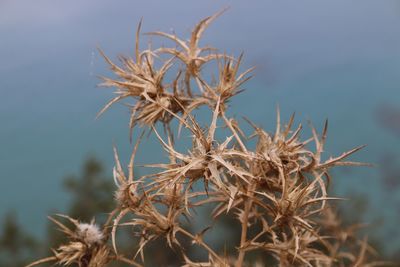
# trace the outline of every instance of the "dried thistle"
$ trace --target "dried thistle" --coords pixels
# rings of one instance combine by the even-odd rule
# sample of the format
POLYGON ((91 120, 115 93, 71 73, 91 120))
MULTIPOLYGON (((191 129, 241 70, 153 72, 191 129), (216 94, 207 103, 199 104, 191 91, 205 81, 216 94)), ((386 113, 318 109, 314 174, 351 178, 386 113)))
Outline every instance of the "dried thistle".
POLYGON ((34 266, 46 262, 54 261, 58 264, 65 266, 69 266, 72 264, 76 264, 80 267, 87 266, 95 267, 96 266, 105 266, 110 260, 110 252, 105 243, 105 239, 103 234, 99 227, 94 222, 88 223, 82 223, 65 215, 57 215, 59 216, 68 219, 69 222, 73 224, 74 229, 70 229, 59 221, 51 217, 48 218, 60 227, 58 228, 68 237, 69 242, 58 247, 57 249, 53 250, 54 256, 34 262, 27 266, 34 266))
POLYGON ((100 51, 117 77, 116 79, 103 78, 103 86, 116 88, 116 96, 101 110, 100 115, 113 104, 125 99, 133 99, 134 103, 130 105, 131 115, 129 127, 131 131, 139 124, 155 134, 170 161, 143 165, 152 172, 136 179, 134 175, 134 159, 142 136, 138 138, 125 173, 117 152, 114 147, 115 166, 112 173, 117 187, 115 194, 116 206, 101 230, 92 224, 83 224, 66 216, 75 227, 74 231, 52 219, 70 239, 53 252, 55 256, 34 262, 30 266, 51 261, 67 266, 73 263, 83 266, 105 266, 109 261, 120 260, 136 267, 141 265, 126 258, 117 251, 118 240, 115 232, 119 226, 129 227, 135 235, 140 237, 131 259, 135 259, 140 253, 142 262, 146 263, 144 252, 150 243, 161 238, 182 257, 182 266, 251 266, 247 253, 258 251, 272 256, 278 266, 379 266, 385 263, 374 261, 375 254, 366 239, 360 240, 355 232, 360 226, 344 227, 332 209, 333 201, 341 198, 328 196, 328 187, 332 179, 329 171, 336 166, 358 166, 367 164, 350 161, 346 159, 363 147, 357 147, 339 156, 323 160, 324 147, 327 136, 328 122, 324 125, 321 135, 311 126, 312 136, 304 141, 300 137, 302 126, 293 129, 294 114, 286 125, 282 125, 278 108, 275 133, 271 134, 246 119, 255 132, 248 134, 241 129, 240 123, 227 115, 228 101, 242 91, 242 86, 248 79, 252 68, 241 73, 242 54, 237 58, 220 54, 212 47, 199 47, 201 36, 210 23, 225 11, 201 20, 194 28, 189 41, 185 41, 174 35, 161 32, 148 33, 172 40, 178 47, 139 50, 140 21, 136 34, 135 59, 120 57, 121 67, 117 66, 100 51), (206 205, 213 205, 212 217, 216 222, 224 216, 234 218, 240 226, 240 242, 236 247, 237 255, 227 255, 210 246, 203 238, 212 226, 204 228, 200 233, 191 233, 183 223, 191 220, 192 212, 206 205), (195 245, 207 252, 209 258, 203 262, 196 262, 188 256, 181 244, 183 238, 189 239, 195 245), (184 152, 179 152, 176 143, 179 139, 182 127, 191 135, 192 145, 184 152), (212 115, 206 127, 196 120, 194 112, 200 106, 206 106, 212 115), (202 76, 204 72, 212 63, 216 64, 217 74, 202 76), (231 132, 223 139, 216 138, 221 127, 231 132), (157 121, 163 125, 164 135, 157 128, 157 121), (172 129, 174 119, 179 125, 179 129, 172 129), (208 81, 205 77, 216 76, 216 80, 208 81), (177 73, 169 75, 172 71, 178 69, 177 73), (247 144, 255 141, 254 147, 247 144), (314 142, 315 149, 309 147, 314 142))
POLYGON ((202 66, 206 63, 213 60, 217 59, 220 55, 216 53, 212 53, 208 55, 204 56, 201 55, 202 53, 216 51, 216 49, 211 47, 199 48, 199 42, 205 30, 211 22, 224 13, 226 9, 219 12, 200 21, 194 28, 192 32, 190 40, 187 42, 178 38, 174 35, 169 34, 162 32, 153 32, 147 33, 153 35, 158 35, 169 39, 176 43, 179 48, 160 48, 155 52, 163 54, 169 54, 175 56, 185 64, 185 82, 189 95, 192 96, 191 89, 190 80, 193 76, 195 78, 199 77, 200 71, 202 66))

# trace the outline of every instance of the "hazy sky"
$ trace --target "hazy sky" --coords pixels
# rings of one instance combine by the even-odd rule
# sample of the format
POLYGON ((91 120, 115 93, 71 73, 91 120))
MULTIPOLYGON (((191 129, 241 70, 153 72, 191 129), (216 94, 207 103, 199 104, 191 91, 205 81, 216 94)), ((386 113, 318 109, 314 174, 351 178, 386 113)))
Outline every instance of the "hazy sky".
POLYGON ((324 65, 340 63, 369 58, 374 59, 390 54, 400 54, 400 6, 398 0, 377 1, 373 0, 348 1, 344 0, 326 1, 313 0, 293 1, 162 1, 101 1, 97 0, 73 1, 37 0, 38 1, 0 0, 0 56, 2 60, 1 69, 10 69, 46 57, 61 56, 76 47, 92 49, 97 45, 109 50, 122 52, 127 50, 133 41, 133 33, 138 20, 144 17, 144 31, 159 29, 167 31, 174 29, 178 33, 188 36, 190 27, 200 19, 229 6, 230 10, 210 28, 205 37, 205 42, 211 40, 218 46, 233 52, 244 50, 250 59, 275 71, 277 75, 288 75, 324 65))

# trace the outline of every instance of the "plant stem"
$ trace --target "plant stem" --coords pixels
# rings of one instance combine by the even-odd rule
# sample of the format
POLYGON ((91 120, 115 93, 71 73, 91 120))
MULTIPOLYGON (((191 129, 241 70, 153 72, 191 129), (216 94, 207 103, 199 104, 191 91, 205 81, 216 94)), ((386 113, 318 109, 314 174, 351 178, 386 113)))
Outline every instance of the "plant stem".
POLYGON ((113 218, 118 211, 118 208, 117 208, 113 210, 109 215, 106 221, 103 226, 103 231, 107 237, 109 234, 109 233, 108 229, 113 218))
POLYGON ((199 238, 195 236, 189 232, 182 228, 180 228, 177 230, 191 239, 193 240, 193 242, 201 246, 205 249, 217 260, 224 265, 226 264, 218 255, 217 253, 204 242, 201 237, 199 238))
POLYGON ((247 199, 245 203, 244 215, 243 219, 241 223, 241 240, 239 249, 239 253, 237 261, 235 265, 237 267, 241 267, 243 264, 244 258, 246 253, 243 247, 247 241, 248 221, 250 210, 252 205, 252 201, 251 199, 247 199))
POLYGON ((233 133, 237 141, 241 148, 244 152, 247 152, 247 150, 245 146, 239 136, 237 132, 233 127, 231 123, 226 116, 225 113, 222 112, 222 116, 226 124, 230 129, 232 133, 233 133))

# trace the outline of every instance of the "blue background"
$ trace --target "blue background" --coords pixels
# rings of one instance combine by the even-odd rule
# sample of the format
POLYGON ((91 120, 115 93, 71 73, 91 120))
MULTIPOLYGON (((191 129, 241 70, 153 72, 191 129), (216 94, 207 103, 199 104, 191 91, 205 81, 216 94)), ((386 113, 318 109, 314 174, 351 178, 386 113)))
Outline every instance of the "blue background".
MULTIPOLYGON (((400 106, 400 2, 395 0, 377 1, 368 0, 302 1, 159 1, 42 0, 32 1, 0 0, 0 217, 11 209, 16 209, 23 225, 39 236, 43 233, 49 211, 56 208, 61 211, 66 208, 68 197, 62 188, 61 181, 65 175, 78 172, 85 158, 92 154, 104 161, 110 174, 113 163, 112 142, 116 143, 125 159, 129 156, 131 148, 128 141, 128 111, 121 106, 116 106, 97 121, 95 115, 112 95, 110 89, 96 88, 97 75, 111 75, 95 47, 100 47, 113 59, 119 54, 133 55, 136 24, 143 17, 143 32, 158 30, 177 33, 180 37, 189 38, 191 28, 201 19, 229 6, 229 10, 206 30, 202 44, 210 44, 230 54, 245 52, 244 68, 256 65, 255 77, 244 87, 248 89, 232 102, 232 112, 249 117, 269 130, 275 126, 275 108, 279 103, 284 120, 295 110, 298 123, 310 120, 320 129, 326 117, 330 123, 327 157, 363 144, 369 145, 351 159, 377 163, 375 168, 357 168, 334 171, 335 195, 348 196, 364 194, 368 200, 368 209, 364 219, 375 225, 372 236, 390 237, 387 247, 392 250, 399 246, 400 240, 398 226, 400 196, 398 187, 384 185, 382 165, 389 156, 398 165, 400 157, 400 106), (388 126, 388 120, 398 126, 388 126)), ((153 163, 164 158, 157 143, 150 140, 138 155, 138 163, 153 163)))

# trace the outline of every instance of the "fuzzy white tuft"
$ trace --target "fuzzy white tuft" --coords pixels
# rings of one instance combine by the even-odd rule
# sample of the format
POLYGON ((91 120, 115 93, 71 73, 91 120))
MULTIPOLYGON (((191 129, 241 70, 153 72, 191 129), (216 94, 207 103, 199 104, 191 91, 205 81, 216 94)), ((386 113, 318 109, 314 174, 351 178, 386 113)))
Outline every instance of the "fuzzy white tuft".
POLYGON ((97 225, 93 224, 84 223, 80 223, 77 227, 77 233, 78 237, 82 239, 83 242, 89 245, 97 244, 101 243, 104 237, 103 233, 102 233, 97 225))

